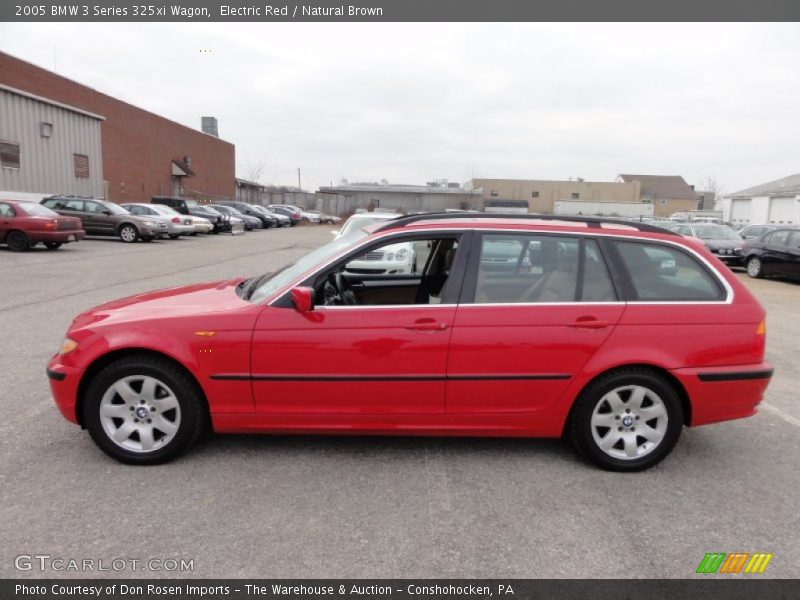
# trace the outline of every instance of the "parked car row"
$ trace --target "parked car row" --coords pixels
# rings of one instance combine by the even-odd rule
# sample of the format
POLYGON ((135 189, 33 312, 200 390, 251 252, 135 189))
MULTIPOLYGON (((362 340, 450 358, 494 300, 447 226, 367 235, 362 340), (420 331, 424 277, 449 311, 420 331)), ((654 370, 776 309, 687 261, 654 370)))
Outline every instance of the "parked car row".
POLYGON ((295 226, 305 220, 311 223, 335 223, 341 219, 313 211, 302 211, 296 207, 281 204, 267 207, 236 201, 219 201, 215 204, 201 204, 193 199, 165 196, 154 196, 150 203, 140 202, 116 203, 96 198, 64 195, 45 197, 40 204, 22 201, 0 200, 0 244, 4 243, 13 251, 24 251, 42 242, 48 249, 56 249, 67 243, 83 239, 86 235, 113 236, 128 244, 138 241, 149 242, 158 238, 176 239, 186 235, 231 233, 235 235, 258 229, 295 226))

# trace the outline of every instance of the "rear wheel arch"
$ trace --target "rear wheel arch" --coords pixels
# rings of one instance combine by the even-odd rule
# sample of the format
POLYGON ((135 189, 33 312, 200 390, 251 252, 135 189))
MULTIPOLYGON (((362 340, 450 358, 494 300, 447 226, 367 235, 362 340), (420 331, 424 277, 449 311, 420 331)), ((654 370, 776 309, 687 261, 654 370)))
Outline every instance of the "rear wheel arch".
POLYGON ((75 415, 81 427, 85 428, 83 409, 88 389, 93 379, 107 366, 121 359, 128 358, 139 358, 161 360, 182 371, 194 384, 202 399, 206 413, 206 421, 210 426, 210 409, 205 391, 195 375, 178 360, 161 352, 145 348, 124 348, 107 353, 95 359, 84 372, 79 383, 76 398, 75 415))
POLYGON ((690 398, 685 388, 679 380, 668 370, 662 367, 645 363, 629 363, 615 366, 607 369, 597 374, 583 385, 577 392, 572 400, 567 418, 565 419, 562 430, 562 436, 565 435, 570 424, 578 400, 585 391, 601 379, 617 373, 633 370, 645 371, 657 376, 661 377, 667 381, 679 397, 683 411, 683 424, 687 426, 691 425, 691 417, 692 415, 690 398))

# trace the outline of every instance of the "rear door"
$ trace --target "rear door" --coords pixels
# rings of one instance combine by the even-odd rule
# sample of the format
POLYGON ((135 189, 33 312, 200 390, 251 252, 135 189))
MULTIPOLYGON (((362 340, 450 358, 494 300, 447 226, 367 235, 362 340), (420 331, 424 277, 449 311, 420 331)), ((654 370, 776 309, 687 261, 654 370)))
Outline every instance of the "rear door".
POLYGON ((793 277, 800 277, 800 230, 795 230, 790 233, 788 244, 789 249, 788 256, 788 262, 786 266, 787 274, 793 277))
POLYGON ((591 237, 562 234, 497 232, 480 234, 473 243, 464 291, 456 313, 448 363, 446 412, 456 414, 536 413, 552 405, 612 332, 626 306, 618 298, 598 242, 591 237))

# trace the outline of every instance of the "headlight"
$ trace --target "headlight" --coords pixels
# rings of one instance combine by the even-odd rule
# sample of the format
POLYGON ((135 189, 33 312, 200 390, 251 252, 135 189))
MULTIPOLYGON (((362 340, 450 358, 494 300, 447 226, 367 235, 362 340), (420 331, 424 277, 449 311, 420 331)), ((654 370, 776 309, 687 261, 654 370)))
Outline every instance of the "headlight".
POLYGON ((394 254, 394 260, 399 261, 404 261, 407 259, 408 255, 408 250, 404 248, 397 250, 394 254))
POLYGON ((70 338, 65 337, 62 342, 59 352, 59 354, 64 355, 69 353, 73 351, 78 347, 78 343, 70 338))

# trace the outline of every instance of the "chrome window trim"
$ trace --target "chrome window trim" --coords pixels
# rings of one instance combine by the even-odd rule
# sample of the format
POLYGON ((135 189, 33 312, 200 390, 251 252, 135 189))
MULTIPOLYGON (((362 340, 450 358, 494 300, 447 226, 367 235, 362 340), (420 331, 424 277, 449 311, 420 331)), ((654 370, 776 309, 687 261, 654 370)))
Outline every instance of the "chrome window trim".
MULTIPOLYGON (((427 234, 457 233, 465 231, 514 233, 519 234, 571 235, 597 237, 601 236, 626 241, 632 240, 656 244, 667 244, 689 253, 707 267, 725 291, 725 299, 700 301, 688 300, 681 301, 677 300, 646 300, 618 301, 605 303, 593 302, 530 303, 506 303, 427 305, 374 305, 375 308, 391 308, 445 306, 554 306, 575 305, 586 306, 595 304, 654 305, 728 305, 733 303, 735 292, 729 283, 708 260, 691 247, 671 240, 656 239, 637 235, 628 235, 610 232, 599 229, 563 232, 555 231, 534 231, 526 229, 487 228, 481 227, 459 227, 457 228, 435 228, 420 230, 411 230, 416 233, 427 234)), ((337 261, 344 255, 384 238, 389 238, 408 231, 401 228, 388 230, 375 236, 367 236, 361 245, 354 246, 340 253, 312 271, 307 272, 279 290, 268 300, 263 302, 270 307, 293 287, 303 280, 313 277, 337 261)), ((340 309, 366 308, 367 305, 343 305, 334 307, 340 309)), ((324 308, 335 308, 330 305, 324 308)))

